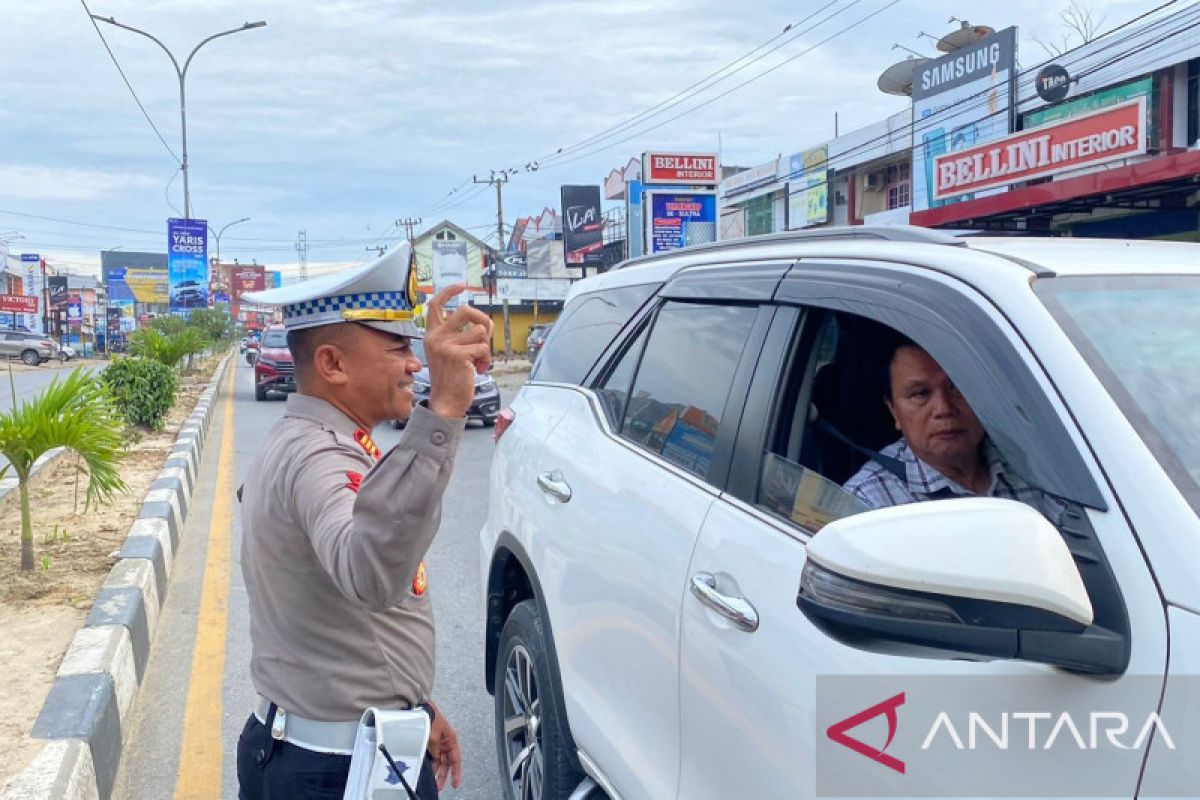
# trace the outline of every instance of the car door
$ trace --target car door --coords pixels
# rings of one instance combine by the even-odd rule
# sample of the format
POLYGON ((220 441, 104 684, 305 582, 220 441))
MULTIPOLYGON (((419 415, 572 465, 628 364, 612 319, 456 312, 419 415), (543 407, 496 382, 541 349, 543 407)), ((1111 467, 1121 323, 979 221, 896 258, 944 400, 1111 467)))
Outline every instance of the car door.
POLYGON ((1165 663, 1166 631, 1156 588, 1125 521, 1081 438, 1019 337, 987 301, 955 281, 910 269, 846 262, 797 268, 780 286, 781 308, 770 331, 741 422, 729 485, 707 515, 689 568, 681 617, 680 682, 681 734, 680 798, 797 798, 837 795, 1009 795, 1015 781, 1037 770, 1052 772, 1073 795, 1135 796, 1146 738, 1108 760, 1104 791, 1078 791, 1078 765, 1065 756, 1058 767, 1041 750, 1009 752, 1023 747, 1023 728, 987 768, 961 774, 959 756, 929 756, 907 726, 917 711, 896 707, 930 692, 977 699, 982 707, 1011 701, 1019 713, 1047 706, 1082 713, 1120 705, 1148 716, 1157 706, 1165 663), (1032 461, 1061 459, 1077 482, 1094 483, 1093 507, 1071 506, 1080 516, 1067 533, 1100 620, 1126 632, 1130 657, 1122 675, 1100 680, 1039 664, 1002 660, 969 660, 901 643, 849 640, 813 623, 798 608, 797 595, 808 543, 823 524, 849 513, 862 513, 843 489, 800 461, 812 464, 815 378, 834 355, 859 358, 856 348, 838 348, 839 330, 834 310, 894 326, 937 358, 996 438, 1026 445, 1032 461), (1013 404, 1033 423, 1027 431, 1011 421, 1013 404))
POLYGON ((13 332, 6 332, 0 339, 0 354, 6 357, 10 357, 20 354, 21 334, 13 332))
POLYGON ((11 332, 6 334, 7 344, 7 353, 11 356, 19 357, 24 351, 32 347, 36 348, 29 335, 22 332, 11 332))
POLYGON ((736 427, 725 422, 727 407, 740 408, 749 377, 742 364, 743 352, 754 349, 764 334, 771 313, 752 303, 687 302, 667 299, 636 329, 592 388, 573 392, 568 409, 538 452, 538 481, 544 493, 538 524, 544 535, 530 543, 554 635, 568 720, 577 746, 626 800, 675 796, 679 760, 678 659, 679 585, 683 581, 700 526, 719 490, 715 484, 725 472, 736 427))

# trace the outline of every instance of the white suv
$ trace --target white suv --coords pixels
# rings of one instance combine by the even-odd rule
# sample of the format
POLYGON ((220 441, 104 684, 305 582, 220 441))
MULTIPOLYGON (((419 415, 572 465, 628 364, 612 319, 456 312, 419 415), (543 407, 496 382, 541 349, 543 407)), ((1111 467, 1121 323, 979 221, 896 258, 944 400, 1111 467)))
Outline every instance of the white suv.
POLYGON ((1200 672, 1200 250, 1191 244, 1059 239, 953 237, 940 232, 903 227, 835 229, 762 237, 633 261, 575 286, 529 381, 499 421, 487 521, 479 534, 486 605, 486 684, 494 694, 499 762, 511 798, 567 798, 602 792, 613 798, 795 798, 839 794, 913 794, 920 769, 942 776, 941 795, 1036 793, 1024 780, 1038 770, 1070 770, 1068 758, 1034 767, 974 768, 954 785, 952 761, 922 762, 931 740, 904 743, 918 717, 920 679, 948 689, 985 679, 991 688, 972 696, 1076 710, 1119 706, 1171 729, 1173 741, 1155 727, 1103 762, 1103 786, 1094 792, 1077 771, 1061 775, 1075 794, 1135 797, 1154 785, 1200 786, 1200 766, 1172 759, 1183 728, 1195 734, 1200 702, 1183 677, 1200 672), (1010 466, 1064 509, 1058 527, 1018 501, 971 497, 868 511, 840 485, 898 435, 877 387, 895 333, 910 338, 939 362, 1010 466), (864 693, 856 709, 827 677, 871 676, 911 687, 893 696, 864 693), (874 715, 888 731, 847 730, 874 715))

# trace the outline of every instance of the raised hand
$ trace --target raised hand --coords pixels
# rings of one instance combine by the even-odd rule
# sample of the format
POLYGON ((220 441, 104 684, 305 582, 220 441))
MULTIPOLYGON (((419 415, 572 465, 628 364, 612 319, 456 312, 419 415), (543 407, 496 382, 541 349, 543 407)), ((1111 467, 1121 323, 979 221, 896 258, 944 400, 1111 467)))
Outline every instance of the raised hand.
POLYGON ((446 302, 466 290, 466 285, 461 283, 447 287, 436 294, 427 304, 427 318, 424 344, 430 376, 430 409, 442 417, 457 418, 465 416, 474 399, 474 375, 485 373, 491 361, 489 344, 492 336, 493 323, 484 312, 464 303, 447 315, 445 308, 446 302))

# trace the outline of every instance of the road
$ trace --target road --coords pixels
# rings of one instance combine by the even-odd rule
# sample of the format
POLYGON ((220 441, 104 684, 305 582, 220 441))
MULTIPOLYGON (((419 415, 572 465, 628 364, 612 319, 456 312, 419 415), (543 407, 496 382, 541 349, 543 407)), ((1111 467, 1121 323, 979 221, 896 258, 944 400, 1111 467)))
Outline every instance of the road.
MULTIPOLYGON (((61 365, 53 360, 39 367, 33 368, 14 365, 11 386, 8 377, 7 363, 0 362, 0 402, 0 413, 8 412, 13 406, 13 397, 14 389, 18 404, 31 398, 46 388, 56 376, 66 376, 73 369, 81 364, 87 369, 95 369, 103 366, 103 362, 82 362, 74 361, 61 365)), ((0 454, 0 469, 10 462, 0 454)))
POLYGON ((90 369, 103 366, 103 362, 83 362, 73 361, 63 365, 51 361, 39 367, 31 368, 14 366, 12 377, 13 387, 10 387, 6 363, 0 361, 0 402, 0 412, 12 409, 13 388, 15 388, 18 403, 29 399, 47 386, 55 376, 66 376, 75 367, 82 365, 90 369))
MULTIPOLYGON (((222 394, 208 437, 201 472, 138 699, 113 798, 237 797, 235 754, 237 737, 249 713, 253 696, 248 667, 250 651, 247 600, 240 569, 241 520, 232 493, 240 485, 266 431, 283 412, 284 401, 255 402, 251 370, 239 359, 232 404, 227 407, 222 394), (209 652, 209 664, 223 664, 223 670, 196 668, 196 653, 209 652), (232 430, 225 461, 220 458, 227 423, 232 430), (205 695, 203 703, 188 703, 189 693, 205 695)), ((458 732, 464 756, 463 788, 444 792, 443 797, 488 800, 501 796, 492 724, 492 699, 483 688, 483 618, 476 537, 486 514, 488 469, 492 451, 491 430, 471 424, 458 451, 454 475, 444 500, 442 524, 427 561, 437 620, 437 676, 433 696, 458 732)), ((400 433, 383 426, 374 437, 385 450, 397 441, 400 433)))

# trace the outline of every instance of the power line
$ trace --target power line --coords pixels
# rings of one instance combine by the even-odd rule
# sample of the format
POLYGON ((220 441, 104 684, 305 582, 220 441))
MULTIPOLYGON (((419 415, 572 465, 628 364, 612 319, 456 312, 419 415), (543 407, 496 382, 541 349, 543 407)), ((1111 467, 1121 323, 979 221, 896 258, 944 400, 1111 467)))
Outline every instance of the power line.
MULTIPOLYGON (((558 159, 547 167, 558 167, 600 153, 664 126, 714 102, 767 75, 866 22, 897 4, 901 0, 891 0, 891 2, 810 47, 728 90, 656 125, 639 131, 631 136, 572 158, 563 158, 572 148, 582 147, 584 142, 601 140, 612 137, 608 132, 620 129, 640 117, 646 120, 700 93, 703 89, 687 94, 696 84, 619 125, 611 127, 600 133, 567 148, 561 148, 550 156, 542 157, 558 159), (682 95, 688 95, 677 102, 671 102, 682 95), (658 111, 661 106, 666 106, 658 111)), ((811 31, 857 4, 860 0, 853 0, 850 4, 828 16, 806 30, 793 35, 785 42, 743 65, 706 88, 712 86, 746 68, 799 37, 811 31)), ((752 55, 787 33, 793 25, 745 55, 698 82, 702 84, 711 78, 752 55)), ((459 206, 480 194, 475 192, 454 203, 440 207, 438 214, 459 206)), ((802 24, 841 0, 825 5, 796 24, 802 24)), ((533 165, 531 170, 527 165, 527 171, 535 171, 542 167, 536 159, 528 163, 533 165)), ((442 203, 460 189, 461 185, 444 197, 442 203)))
MULTIPOLYGON (((1189 25, 1171 32, 1155 42, 1158 43, 1172 37, 1191 29, 1200 26, 1200 22, 1195 22, 1189 25)), ((832 172, 836 170, 835 159, 827 159, 825 161, 816 163, 814 168, 817 169, 825 168, 832 172)), ((827 177, 826 179, 814 182, 805 186, 805 189, 811 189, 824 187, 828 188, 832 183, 831 179, 827 177)), ((1112 64, 1118 60, 1130 57, 1140 52, 1142 48, 1138 47, 1124 52, 1119 58, 1114 58, 1112 64)), ((1188 78, 1183 84, 1189 88, 1194 85, 1200 85, 1200 75, 1188 78)), ((979 118, 981 120, 1008 113, 1006 108, 999 111, 991 113, 979 118)), ((1191 45, 1186 45, 1168 53, 1183 53, 1188 52, 1192 49, 1191 45)), ((903 134, 904 127, 887 135, 892 137, 898 133, 903 134)), ((842 156, 852 154, 851 150, 841 154, 836 160, 840 161, 842 156)), ((914 148, 909 147, 906 151, 910 152, 914 148)), ((1089 72, 1080 73, 1083 75, 1089 74, 1089 72)), ((911 125, 904 128, 912 127, 911 125)), ((1100 66, 1107 66, 1107 64, 1100 66)), ((981 103, 980 106, 985 105, 981 103)))
POLYGON ((711 104, 746 86, 764 77, 863 24, 899 3, 899 0, 892 1, 813 45, 721 93, 698 104, 651 127, 640 130, 625 138, 573 157, 553 163, 546 168, 556 168, 601 153, 658 129, 711 104))
MULTIPOLYGON (((364 251, 378 251, 381 246, 385 251, 392 242, 387 239, 395 229, 396 231, 398 226, 394 223, 386 229, 383 234, 374 238, 366 247, 364 251)), ((361 255, 355 265, 363 263, 367 260, 367 255, 361 255)))
POLYGON ((167 143, 140 100, 93 17, 87 5, 85 0, 80 0, 81 4, 88 15, 91 24, 95 30, 122 79, 146 120, 150 125, 158 139, 177 163, 182 164, 181 160, 167 143))
MULTIPOLYGON (((781 44, 769 50, 701 89, 691 91, 762 50, 842 0, 832 0, 804 18, 786 26, 782 31, 743 55, 663 101, 620 123, 572 145, 558 148, 555 152, 526 163, 527 171, 536 171, 541 160, 561 159, 564 155, 590 143, 606 138, 642 119, 650 118, 659 114, 750 66, 798 38, 810 32, 839 14, 844 13, 862 0, 853 0, 846 6, 807 29, 794 34, 781 44)), ((460 206, 480 193, 470 194, 457 202, 445 204, 458 192, 470 182, 469 178, 429 206, 421 210, 421 214, 438 213, 460 206)), ((509 172, 517 172, 515 168, 509 172)))
POLYGON ((13 216, 39 220, 99 229, 138 233, 145 233, 159 235, 162 231, 157 231, 83 222, 66 219, 0 209, 0 215, 13 216))
POLYGON ((863 0, 855 0, 805 29, 798 31, 781 43, 723 75, 722 73, 766 47, 795 28, 804 24, 843 0, 833 0, 798 22, 789 25, 779 34, 667 99, 602 132, 536 160, 540 168, 566 157, 571 153, 586 146, 620 134, 623 129, 627 130, 636 123, 658 116, 730 78, 847 11, 863 0))
MULTIPOLYGON (((749 83, 757 80, 791 62, 834 38, 843 34, 854 27, 862 24, 867 20, 886 10, 899 1, 895 0, 891 3, 883 7, 864 18, 827 38, 821 42, 790 58, 741 83, 729 90, 696 105, 680 114, 674 116, 660 124, 649 128, 643 129, 629 137, 613 143, 605 147, 597 148, 574 158, 568 159, 561 159, 548 166, 559 166, 576 161, 589 156, 594 155, 626 142, 657 129, 724 97, 749 83)), ((1175 4, 1179 0, 1169 0, 1167 2, 1136 16, 1116 27, 1102 34, 1098 39, 1106 37, 1112 34, 1149 17, 1175 4)), ((874 139, 856 146, 845 152, 839 155, 839 158, 864 150, 901 133, 903 129, 899 131, 892 131, 874 139)), ((752 54, 778 39, 781 34, 766 42, 740 59, 735 60, 725 67, 711 74, 709 77, 718 74, 729 67, 743 60, 752 54)), ((621 126, 612 126, 599 134, 584 140, 577 144, 588 141, 598 141, 604 138, 603 134, 621 126)), ((968 97, 953 106, 942 109, 934 115, 943 114, 956 108, 962 109, 961 104, 973 99, 968 97)), ((441 210, 446 211, 461 205, 473 197, 469 195, 458 202, 443 206, 441 210)), ((442 200, 434 204, 435 207, 444 202, 462 188, 465 183, 450 191, 442 200)), ((1045 61, 1038 65, 1039 67, 1054 60, 1060 60, 1065 56, 1079 49, 1075 49, 1045 61)), ((663 102, 657 105, 664 105, 680 95, 686 93, 689 89, 693 88, 698 84, 693 84, 692 86, 663 102)), ((560 148, 554 153, 542 158, 550 158, 558 156, 571 148, 560 148)), ((905 127, 915 130, 918 124, 915 120, 905 127)), ((809 16, 806 20, 828 8, 828 4, 809 16)), ((1036 67, 1021 73, 1022 76, 1030 75, 1036 67)), ((973 97, 984 96, 988 92, 984 91, 973 97)), ((636 115, 632 119, 636 119, 640 116, 644 116, 645 112, 640 115, 636 115)), ((659 106, 653 106, 648 111, 653 110, 659 106)), ((696 83, 703 83, 707 77, 696 83)))
MULTIPOLYGON (((143 229, 87 222, 77 220, 18 212, 0 208, 0 216, 10 216, 107 231, 113 231, 141 236, 162 237, 166 233, 162 230, 143 229)), ((355 239, 308 239, 310 246, 358 246, 377 243, 381 237, 355 239)), ((292 250, 296 239, 281 239, 250 237, 238 237, 228 236, 221 241, 288 245, 282 249, 292 250)), ((251 248, 240 248, 246 250, 251 248)))
POLYGON ((174 206, 169 197, 169 189, 176 176, 178 176, 182 170, 182 166, 176 168, 171 177, 164 188, 164 199, 169 208, 173 210, 178 217, 182 217, 186 215, 180 213, 178 209, 174 206))
MULTIPOLYGON (((920 133, 943 123, 946 116, 985 107, 991 88, 987 88, 935 111, 926 118, 912 121, 905 125, 859 144, 823 161, 810 165, 813 169, 831 168, 851 157, 891 139, 911 135, 914 142, 920 133)), ((1168 0, 1168 2, 1126 21, 1093 40, 1064 53, 1041 62, 1016 74, 1018 100, 1022 90, 1021 81, 1026 89, 1031 85, 1041 67, 1053 62, 1069 67, 1081 60, 1120 46, 1138 36, 1146 34, 1166 23, 1178 23, 1179 19, 1167 18, 1148 24, 1145 28, 1114 40, 1099 48, 1083 54, 1077 52, 1099 40, 1139 22, 1179 1, 1168 0), (1074 60, 1066 59, 1073 54, 1074 60)), ((1136 47, 1119 53, 1111 59, 1077 76, 1081 77, 1135 55, 1146 49, 1147 43, 1141 43, 1136 47)), ((1193 22, 1187 25, 1172 28, 1171 32, 1148 44, 1157 44, 1197 26, 1200 22, 1193 22)), ((1010 113, 1007 107, 980 117, 977 122, 1010 113)), ((823 184, 819 182, 812 185, 818 187, 823 184)))
POLYGON ((458 207, 474 199, 486 191, 485 184, 473 187, 455 202, 441 206, 432 213, 439 215, 458 207))
POLYGON ((448 199, 454 194, 470 184, 472 180, 468 179, 449 191, 448 193, 438 200, 432 203, 419 211, 418 214, 426 214, 448 199))

